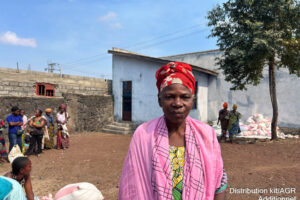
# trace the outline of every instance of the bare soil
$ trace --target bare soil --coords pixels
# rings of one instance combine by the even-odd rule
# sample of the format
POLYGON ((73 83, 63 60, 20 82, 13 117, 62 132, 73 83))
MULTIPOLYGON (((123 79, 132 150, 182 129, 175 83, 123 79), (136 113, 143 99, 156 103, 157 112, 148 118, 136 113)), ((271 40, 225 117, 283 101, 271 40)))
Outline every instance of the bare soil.
MULTIPOLYGON (((83 133, 71 135, 70 148, 66 150, 45 150, 41 157, 31 156, 30 158, 33 164, 32 178, 34 193, 39 196, 47 195, 49 193, 55 194, 60 188, 70 183, 83 182, 89 182, 95 184, 101 191, 106 199, 117 199, 119 181, 123 164, 128 148, 131 139, 131 135, 116 135, 97 133, 83 133)), ((224 166, 228 175, 229 181, 227 192, 227 199, 239 200, 250 199, 260 199, 259 196, 263 198, 269 196, 287 196, 291 197, 296 196, 300 197, 300 139, 289 139, 271 142, 257 142, 253 144, 235 144, 223 143, 221 144, 224 166), (246 189, 248 188, 252 190, 257 189, 265 189, 274 194, 247 194, 246 191, 240 192, 236 189, 246 189), (284 194, 276 192, 273 188, 296 188, 296 194, 284 194)), ((0 175, 10 171, 10 164, 5 164, 0 167, 0 175)))

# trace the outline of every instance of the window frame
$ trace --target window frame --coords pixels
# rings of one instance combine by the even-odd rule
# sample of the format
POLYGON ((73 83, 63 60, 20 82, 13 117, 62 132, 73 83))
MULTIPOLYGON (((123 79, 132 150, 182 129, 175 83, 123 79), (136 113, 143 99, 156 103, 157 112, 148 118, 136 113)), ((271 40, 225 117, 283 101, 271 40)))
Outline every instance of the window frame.
POLYGON ((36 85, 36 94, 37 96, 48 97, 55 97, 55 86, 54 84, 39 82, 37 82, 36 85))

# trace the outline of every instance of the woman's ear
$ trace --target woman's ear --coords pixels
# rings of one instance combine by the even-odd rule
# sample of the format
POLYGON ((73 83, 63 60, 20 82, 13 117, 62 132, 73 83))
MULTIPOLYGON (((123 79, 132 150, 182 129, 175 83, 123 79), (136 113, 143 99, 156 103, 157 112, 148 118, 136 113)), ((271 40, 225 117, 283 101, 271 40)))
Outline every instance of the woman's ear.
POLYGON ((25 168, 21 168, 19 171, 20 174, 24 174, 25 170, 25 168))

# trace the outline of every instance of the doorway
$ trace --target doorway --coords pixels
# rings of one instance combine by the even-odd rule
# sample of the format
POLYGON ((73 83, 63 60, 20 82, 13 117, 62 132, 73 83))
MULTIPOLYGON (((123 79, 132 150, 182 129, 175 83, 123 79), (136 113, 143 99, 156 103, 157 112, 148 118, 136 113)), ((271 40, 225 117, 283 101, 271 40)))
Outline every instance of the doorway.
POLYGON ((123 97, 122 116, 122 120, 127 121, 131 121, 132 119, 132 81, 123 81, 123 97))

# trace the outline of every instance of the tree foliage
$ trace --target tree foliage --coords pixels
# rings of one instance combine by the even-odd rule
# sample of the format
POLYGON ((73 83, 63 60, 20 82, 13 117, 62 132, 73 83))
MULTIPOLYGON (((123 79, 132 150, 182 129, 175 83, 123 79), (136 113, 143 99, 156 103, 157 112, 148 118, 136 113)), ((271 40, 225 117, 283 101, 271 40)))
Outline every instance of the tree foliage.
POLYGON ((207 17, 209 21, 209 25, 212 29, 210 37, 217 37, 217 44, 223 52, 223 56, 219 59, 218 63, 220 67, 224 72, 226 81, 230 81, 233 85, 231 89, 236 90, 245 90, 247 84, 258 85, 263 77, 263 70, 265 65, 269 63, 270 59, 275 56, 275 66, 278 68, 283 67, 288 68, 290 73, 300 75, 300 2, 296 0, 228 0, 225 4, 219 5, 209 12, 207 17))

